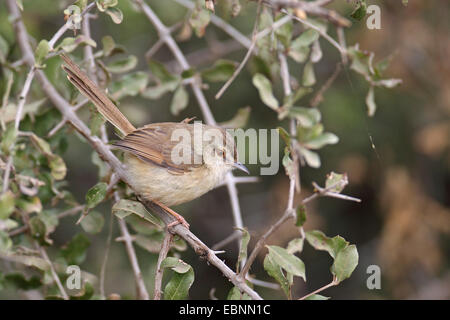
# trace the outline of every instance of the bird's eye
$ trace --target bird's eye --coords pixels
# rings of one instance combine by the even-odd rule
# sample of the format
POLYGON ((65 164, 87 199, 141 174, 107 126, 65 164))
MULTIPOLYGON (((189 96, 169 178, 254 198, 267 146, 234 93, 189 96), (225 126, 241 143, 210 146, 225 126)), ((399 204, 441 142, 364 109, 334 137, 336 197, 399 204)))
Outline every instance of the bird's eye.
POLYGON ((221 157, 225 156, 224 155, 224 151, 220 149, 216 149, 216 154, 221 157))

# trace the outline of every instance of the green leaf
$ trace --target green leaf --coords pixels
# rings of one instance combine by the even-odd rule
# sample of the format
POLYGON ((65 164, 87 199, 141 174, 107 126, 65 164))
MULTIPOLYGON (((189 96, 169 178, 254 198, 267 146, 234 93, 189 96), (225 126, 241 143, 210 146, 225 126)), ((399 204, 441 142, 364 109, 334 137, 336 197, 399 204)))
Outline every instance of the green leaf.
POLYGON ((358 264, 358 260, 359 258, 357 250, 355 245, 350 245, 345 248, 339 251, 332 266, 331 271, 336 278, 337 281, 340 282, 350 277, 352 273, 358 264))
POLYGON ((75 50, 80 44, 85 44, 96 48, 96 42, 89 38, 84 35, 80 35, 76 38, 72 37, 68 37, 64 38, 62 42, 56 47, 56 50, 61 49, 62 49, 66 52, 71 52, 75 50))
POLYGON ((90 114, 89 121, 89 128, 91 132, 92 135, 98 135, 100 134, 100 130, 103 124, 105 124, 106 120, 96 107, 90 104, 89 109, 90 114))
POLYGON ((181 73, 181 77, 184 79, 188 79, 192 77, 196 74, 196 70, 194 68, 190 68, 186 70, 185 70, 181 73))
POLYGON ((41 40, 38 45, 35 51, 35 65, 39 68, 45 67, 45 65, 43 65, 43 63, 46 57, 50 50, 50 48, 49 44, 47 40, 41 40))
POLYGON ((102 37, 102 44, 103 50, 102 48, 103 54, 106 58, 107 57, 111 55, 116 46, 114 39, 110 36, 109 35, 102 37))
POLYGON ((330 144, 334 144, 338 143, 339 139, 335 134, 327 132, 325 132, 316 137, 304 142, 303 145, 308 148, 311 149, 319 149, 326 145, 330 144))
POLYGON ((372 85, 369 89, 369 90, 366 97, 366 103, 369 117, 374 115, 376 110, 376 106, 374 94, 374 88, 372 85))
POLYGON ((63 180, 65 177, 67 172, 67 168, 63 159, 59 155, 55 155, 53 154, 49 159, 49 166, 51 170, 51 174, 55 180, 63 180))
POLYGON ((319 168, 321 165, 321 161, 319 155, 315 152, 309 150, 303 147, 299 146, 299 149, 302 156, 308 165, 309 166, 313 168, 319 168))
POLYGON ((123 20, 123 14, 121 10, 117 8, 109 8, 104 12, 107 14, 111 17, 112 21, 116 24, 120 24, 123 20))
POLYGON ((291 254, 285 249, 278 246, 266 246, 269 250, 269 254, 273 262, 277 264, 285 270, 290 273, 296 276, 302 277, 306 282, 305 268, 304 263, 299 258, 292 254, 291 254))
POLYGON ((248 106, 244 108, 240 108, 232 119, 224 122, 219 123, 220 126, 224 128, 234 128, 232 129, 238 128, 242 128, 246 126, 250 116, 251 108, 248 106))
POLYGON ((12 147, 17 138, 18 132, 18 131, 13 124, 12 124, 7 127, 7 128, 5 132, 3 133, 1 143, 1 150, 2 150, 4 154, 9 155, 12 147))
POLYGON ((165 82, 159 85, 151 87, 146 88, 142 93, 143 98, 153 99, 152 100, 158 99, 168 92, 172 92, 177 88, 179 84, 179 80, 177 80, 169 82, 165 82))
POLYGON ((138 216, 153 224, 162 228, 164 225, 162 221, 154 215, 150 214, 140 202, 129 200, 121 199, 119 202, 115 203, 112 209, 113 213, 119 218, 122 219, 126 217, 131 214, 138 216))
POLYGON ((20 273, 16 272, 18 273, 12 273, 6 274, 4 277, 6 285, 10 285, 18 289, 25 290, 29 290, 36 289, 42 286, 42 283, 40 277, 34 275, 29 277, 30 278, 25 278, 24 274, 20 273))
POLYGON ((301 63, 305 62, 309 55, 310 49, 309 47, 302 47, 292 48, 289 50, 288 54, 292 59, 298 63, 301 63))
POLYGON ((90 245, 90 241, 85 235, 80 233, 74 236, 70 242, 61 250, 62 256, 64 257, 68 264, 72 264, 79 265, 85 260, 86 256, 86 251, 90 245))
POLYGON ((294 163, 291 158, 290 155, 289 147, 286 147, 285 149, 285 153, 282 160, 282 164, 284 167, 287 175, 291 178, 295 178, 295 172, 294 163))
POLYGON ((12 247, 12 241, 7 232, 0 230, 0 252, 3 253, 9 251, 12 247))
POLYGON ((104 12, 109 8, 116 6, 118 4, 118 0, 96 0, 96 4, 99 11, 104 12))
POLYGON ((253 82, 254 86, 258 89, 259 95, 262 101, 273 110, 277 110, 279 108, 279 104, 277 100, 274 96, 272 91, 272 87, 271 83, 264 75, 260 74, 255 74, 253 77, 253 82))
POLYGON ((175 92, 173 98, 171 102, 170 109, 171 113, 176 116, 177 115, 183 110, 187 107, 189 101, 189 97, 188 93, 184 87, 185 86, 179 86, 179 87, 175 92))
POLYGON ((18 222, 12 219, 8 219, 0 222, 1 226, 2 226, 2 230, 4 230, 8 231, 18 227, 19 226, 18 222))
POLYGON ((306 232, 306 239, 311 246, 318 250, 327 251, 333 259, 335 259, 339 251, 348 246, 350 244, 346 240, 339 236, 336 236, 332 238, 327 237, 324 233, 318 230, 314 230, 306 232))
POLYGON ((118 60, 107 65, 106 68, 109 72, 114 73, 122 73, 127 72, 135 68, 137 64, 138 61, 136 56, 132 55, 131 55, 126 58, 118 60))
POLYGON ((351 17, 359 21, 363 19, 366 15, 367 7, 365 0, 358 0, 357 4, 353 12, 351 13, 351 17))
POLYGON ((7 41, 0 35, 0 64, 6 63, 5 62, 7 57, 9 53, 9 45, 7 41))
POLYGON ((167 257, 162 261, 161 266, 161 268, 169 268, 176 272, 181 274, 186 273, 192 268, 190 265, 180 259, 173 257, 167 257))
POLYGON ((123 76, 120 80, 116 81, 112 84, 111 89, 113 99, 118 100, 126 96, 135 96, 140 93, 144 91, 148 83, 148 74, 144 72, 139 71, 134 73, 123 76))
POLYGON ((100 233, 104 225, 104 220, 103 215, 96 211, 91 211, 90 213, 81 220, 81 225, 84 231, 91 234, 95 234, 100 233))
POLYGON ((0 194, 0 220, 4 220, 8 219, 13 212, 15 207, 15 203, 14 194, 9 190, 8 190, 4 193, 0 194))
POLYGON ((318 39, 319 39, 319 32, 313 29, 309 29, 304 32, 292 42, 291 46, 291 50, 293 49, 295 50, 299 48, 309 47, 312 43, 318 39))
POLYGON ((348 54, 350 58, 352 61, 350 68, 356 72, 364 76, 369 77, 370 77, 372 73, 371 72, 372 67, 371 64, 371 58, 372 54, 369 52, 360 50, 357 44, 356 46, 349 47, 348 50, 348 54))
POLYGON ((294 92, 288 96, 286 96, 284 102, 283 106, 286 107, 291 107, 296 102, 312 91, 312 89, 311 88, 301 87, 294 92))
POLYGON ((151 59, 148 63, 152 74, 156 77, 162 82, 171 82, 173 81, 178 80, 178 77, 169 73, 163 64, 155 60, 151 59))
POLYGON ((55 230, 59 223, 59 220, 57 214, 57 210, 47 210, 41 211, 42 208, 39 209, 38 216, 39 218, 45 225, 47 235, 51 233, 55 230))
POLYGON ((239 270, 239 266, 241 262, 247 259, 247 250, 248 244, 250 240, 250 235, 247 229, 243 228, 244 229, 237 228, 238 230, 242 232, 242 236, 240 244, 239 251, 238 260, 236 264, 236 269, 239 270))
POLYGON ((39 244, 44 245, 51 245, 53 241, 52 240, 48 238, 48 232, 45 224, 38 216, 34 216, 29 220, 30 232, 31 236, 39 242, 39 244))
POLYGON ((316 124, 321 120, 321 114, 319 110, 315 108, 295 107, 291 107, 290 109, 289 107, 288 115, 292 118, 293 118, 297 119, 300 125, 306 127, 311 127, 316 124))
POLYGON ((303 72, 303 77, 302 82, 304 86, 308 87, 314 85, 316 82, 316 78, 315 76, 313 63, 310 61, 308 61, 305 65, 303 72))
POLYGON ((251 300, 251 298, 249 295, 245 293, 241 293, 239 289, 237 287, 233 287, 229 292, 227 296, 227 300, 251 300))
POLYGON ((91 209, 95 207, 100 203, 102 202, 106 195, 107 188, 107 184, 103 182, 100 182, 88 190, 86 197, 87 208, 91 209))
POLYGON ((303 238, 295 238, 289 242, 286 249, 288 253, 293 254, 297 253, 301 253, 303 249, 304 243, 304 242, 303 238))
POLYGON ((88 282, 84 282, 83 288, 82 288, 78 294, 70 296, 70 300, 87 300, 91 299, 94 294, 94 289, 92 285, 88 282))
POLYGON ((278 282, 283 290, 286 296, 289 297, 290 291, 290 284, 281 270, 280 266, 276 263, 273 260, 272 256, 268 253, 265 257, 263 265, 266 272, 278 282))
POLYGON ((291 139, 290 135, 285 129, 281 127, 277 127, 277 129, 281 138, 282 138, 285 143, 287 147, 290 147, 291 143, 291 139))
POLYGON ((223 82, 228 80, 233 74, 235 70, 237 64, 233 61, 220 59, 215 62, 213 66, 201 72, 202 78, 208 81, 213 82, 223 82))
MULTIPOLYGON (((275 34, 280 42, 282 43, 285 48, 289 48, 292 36, 293 26, 293 21, 291 20, 275 30, 275 34)), ((278 14, 276 20, 278 20, 284 17, 286 15, 282 14, 278 14)))
POLYGON ((322 295, 316 294, 314 294, 310 296, 305 299, 306 300, 328 300, 331 298, 327 297, 326 297, 322 295))
POLYGON ((205 30, 209 23, 211 18, 211 12, 208 10, 204 9, 204 0, 202 3, 197 1, 196 6, 192 11, 191 17, 189 18, 189 22, 192 27, 195 31, 197 37, 201 37, 205 34, 205 30))
POLYGON ((400 79, 396 79, 392 78, 394 79, 385 79, 379 80, 375 82, 375 85, 380 86, 382 86, 386 88, 393 88, 401 84, 402 82, 402 80, 400 79))
POLYGON ((188 272, 182 273, 175 273, 169 281, 165 287, 164 294, 164 300, 182 300, 188 297, 189 290, 191 286, 194 281, 194 272, 191 266, 188 272))
POLYGON ((303 226, 306 221, 306 207, 303 205, 299 205, 296 210, 296 218, 297 216, 296 222, 296 226, 300 227, 303 226))
POLYGON ((325 188, 329 188, 333 186, 335 186, 328 191, 330 191, 338 193, 342 192, 342 191, 347 184, 348 180, 347 175, 345 174, 340 174, 333 172, 329 173, 326 178, 325 188))

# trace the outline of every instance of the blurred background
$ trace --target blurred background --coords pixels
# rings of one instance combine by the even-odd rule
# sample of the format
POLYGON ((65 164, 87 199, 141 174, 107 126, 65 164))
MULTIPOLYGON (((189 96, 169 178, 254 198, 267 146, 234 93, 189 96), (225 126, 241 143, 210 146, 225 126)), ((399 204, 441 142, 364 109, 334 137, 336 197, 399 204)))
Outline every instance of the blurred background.
MULTIPOLYGON (((374 52, 376 61, 391 56, 387 77, 403 79, 402 85, 393 89, 375 89, 377 111, 374 117, 368 117, 365 102, 368 86, 361 76, 345 68, 325 94, 323 102, 319 105, 326 130, 339 135, 339 143, 319 150, 323 165, 317 170, 306 166, 301 168, 302 192, 295 198, 296 204, 313 192, 312 181, 323 185, 326 174, 332 171, 347 173, 350 182, 344 193, 362 199, 361 204, 324 197, 308 204, 306 230, 319 229, 329 236, 341 235, 348 241, 357 245, 360 261, 353 275, 338 286, 322 293, 335 299, 450 299, 450 75, 450 3, 443 1, 410 1, 406 7, 399 1, 369 1, 381 7, 381 30, 369 30, 364 19, 360 21, 352 20, 353 25, 345 30, 348 46, 359 42, 360 48, 374 52), (369 290, 366 285, 369 265, 381 266, 381 290, 369 290)), ((284 211, 287 200, 289 181, 282 168, 276 176, 262 176, 259 183, 237 185, 244 223, 252 235, 251 249, 257 239, 284 211)), ((239 108, 251 106, 251 116, 246 128, 275 128, 280 125, 274 113, 262 103, 251 80, 251 62, 233 83, 220 100, 213 98, 223 83, 213 83, 204 91, 217 121, 230 120, 239 108)), ((210 247, 233 233, 233 221, 227 187, 220 187, 190 203, 173 208, 189 221, 192 231, 210 247)), ((117 26, 104 14, 91 22, 92 38, 97 41, 108 34, 140 59, 136 70, 147 70, 144 54, 158 39, 155 29, 142 14, 133 10, 128 1, 118 1, 125 21, 117 26)), ((201 39, 194 35, 187 41, 179 41, 180 46, 194 67, 201 68, 210 65, 220 57, 240 62, 247 51, 229 39, 223 31, 211 25, 201 39)), ((63 156, 68 168, 68 188, 82 204, 87 190, 97 182, 98 167, 91 162, 92 149, 69 130, 67 151, 63 156)), ((133 96, 122 100, 121 108, 135 126, 162 121, 180 121, 187 117, 203 118, 190 90, 189 106, 174 118, 169 109, 171 94, 155 101, 133 96)), ((49 39, 63 23, 62 12, 71 2, 49 0, 25 1, 24 20, 31 36, 36 39, 49 39)), ((200 260, 192 250, 188 249, 181 255, 195 270, 196 279, 190 292, 190 299, 207 299, 213 287, 219 300, 225 298, 232 285, 214 268, 200 260)), ((133 275, 122 243, 113 241, 106 271, 106 293, 120 292, 124 298, 135 295, 133 275)), ((302 296, 330 282, 332 260, 326 252, 316 251, 306 244, 301 257, 305 263, 308 282, 296 281, 293 296, 302 296)), ((216 13, 245 34, 251 36, 256 8, 255 2, 242 1, 242 14, 232 19, 217 0, 216 13)), ((173 1, 147 1, 165 24, 171 26, 186 20, 187 9, 173 1)), ((82 269, 99 274, 108 233, 106 226, 100 234, 89 237, 92 242, 82 269)), ((321 39, 324 58, 316 65, 317 89, 329 78, 340 58, 337 50, 321 39)), ((81 229, 74 224, 79 217, 66 217, 52 236, 56 244, 63 244, 81 229)), ((151 254, 137 246, 138 257, 146 283, 151 287, 157 254, 151 254)), ((283 247, 299 232, 291 223, 287 223, 267 241, 283 247)), ((13 42, 14 37, 5 4, 0 2, 0 34, 13 42)), ((153 57, 173 71, 177 71, 177 65, 170 51, 164 45, 153 57)), ((238 251, 237 242, 226 246, 221 258, 234 267, 238 251)), ((336 1, 330 6, 348 18, 353 9, 352 3, 336 1)), ((272 281, 263 269, 261 254, 251 271, 258 279, 272 281)), ((265 288, 257 288, 264 298, 283 299, 283 292, 265 288)), ((109 225, 111 202, 98 207, 109 225)), ((16 292, 4 291, 0 298, 17 298, 16 292)), ((301 77, 300 70, 292 63, 290 72, 296 77, 301 77)), ((259 165, 249 165, 252 176, 259 173, 259 165)), ((282 94, 281 82, 274 85, 276 94, 282 94)), ((118 227, 114 224, 113 239, 119 236, 118 227)), ((53 59, 48 62, 50 66, 61 63, 53 59)))

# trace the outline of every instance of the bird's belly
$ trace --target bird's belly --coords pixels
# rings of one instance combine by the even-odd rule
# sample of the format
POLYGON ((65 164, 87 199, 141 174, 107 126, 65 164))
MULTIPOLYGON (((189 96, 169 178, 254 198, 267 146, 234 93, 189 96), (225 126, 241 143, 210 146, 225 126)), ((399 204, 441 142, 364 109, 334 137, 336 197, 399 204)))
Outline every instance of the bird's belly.
POLYGON ((149 200, 157 201, 167 206, 172 206, 187 202, 199 197, 214 188, 220 182, 220 178, 210 174, 209 170, 204 167, 194 168, 192 171, 181 174, 175 174, 171 173, 165 168, 145 162, 131 155, 126 155, 125 159, 126 171, 129 176, 134 183, 135 191, 149 200))

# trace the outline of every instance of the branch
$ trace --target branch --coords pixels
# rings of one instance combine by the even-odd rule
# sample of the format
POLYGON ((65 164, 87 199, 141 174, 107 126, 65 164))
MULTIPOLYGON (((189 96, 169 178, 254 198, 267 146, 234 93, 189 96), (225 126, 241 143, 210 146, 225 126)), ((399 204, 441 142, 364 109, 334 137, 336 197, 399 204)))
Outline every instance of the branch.
MULTIPOLYGON (((42 89, 59 111, 67 118, 70 123, 90 144, 103 160, 107 162, 120 179, 126 183, 133 189, 134 183, 128 179, 120 162, 110 150, 108 146, 101 141, 98 137, 90 135, 90 130, 78 117, 71 106, 57 91, 52 85, 42 71, 38 69, 36 76, 41 85, 42 89)), ((221 260, 216 256, 214 252, 210 249, 190 231, 181 225, 176 225, 173 229, 175 233, 184 239, 195 251, 199 255, 204 258, 211 264, 218 268, 231 282, 243 292, 248 294, 252 299, 261 299, 261 297, 243 281, 221 260)), ((15 0, 7 0, 7 4, 10 12, 13 17, 14 25, 18 43, 23 54, 25 62, 30 66, 34 66, 34 60, 33 51, 28 40, 28 35, 15 0)), ((142 202, 148 207, 152 207, 161 219, 167 224, 175 221, 171 215, 153 203, 146 201, 142 202)), ((119 220, 119 225, 122 229, 126 228, 125 222, 119 220)))
POLYGON ((149 300, 149 295, 144 284, 142 274, 138 263, 136 254, 133 245, 133 241, 128 231, 125 220, 118 219, 119 226, 125 245, 126 249, 133 271, 135 278, 137 294, 138 299, 145 300, 149 300))
POLYGON ((56 272, 54 267, 52 263, 47 254, 46 250, 41 246, 36 243, 36 247, 38 248, 43 259, 48 263, 53 279, 55 282, 64 300, 69 300, 69 297, 66 292, 63 285, 62 284, 58 275, 56 272))
MULTIPOLYGON (((283 18, 274 23, 273 25, 257 33, 258 34, 253 33, 252 40, 251 44, 243 60, 233 74, 222 87, 215 96, 216 99, 218 99, 222 96, 225 91, 231 84, 237 76, 240 73, 250 57, 255 47, 257 41, 262 38, 269 34, 291 20, 291 17, 283 17, 283 18)), ((255 27, 257 24, 255 21, 255 27)))
MULTIPOLYGON (((70 21, 67 21, 54 35, 50 40, 48 43, 51 49, 53 49, 57 41, 63 36, 65 32, 71 29, 71 26, 70 21)), ((86 6, 86 7, 80 15, 82 17, 88 12, 95 6, 95 2, 91 2, 91 3, 86 6)))
MULTIPOLYGON (((26 100, 27 96, 31 87, 31 84, 35 75, 36 68, 33 64, 30 68, 29 74, 28 72, 23 88, 19 96, 19 105, 18 103, 15 119, 14 127, 17 133, 23 114, 24 107, 26 100)), ((13 162, 13 157, 12 153, 15 146, 15 140, 9 148, 9 155, 7 160, 3 180, 3 186, 2 193, 4 193, 8 190, 10 173, 13 162)))
POLYGON ((163 240, 158 258, 154 283, 154 300, 160 300, 161 298, 161 289, 163 274, 163 270, 161 267, 162 261, 167 257, 168 251, 169 253, 171 243, 173 236, 167 229, 163 240))
POLYGON ((336 11, 321 7, 333 1, 326 0, 324 1, 317 1, 311 2, 292 0, 264 0, 264 3, 277 8, 292 8, 299 9, 312 16, 316 16, 324 19, 329 21, 338 27, 351 27, 351 22, 347 19, 338 14, 336 11))
MULTIPOLYGON (((72 208, 64 211, 58 214, 57 218, 58 220, 67 216, 70 216, 75 214, 79 212, 84 210, 85 206, 86 205, 79 205, 77 206, 72 208)), ((29 229, 29 226, 25 224, 25 225, 22 226, 9 232, 8 235, 11 237, 21 234, 29 229)))
MULTIPOLYGON (((226 33, 237 41, 243 46, 249 49, 251 45, 251 41, 243 34, 228 23, 219 17, 214 14, 211 14, 211 22, 226 33)), ((195 8, 195 4, 189 0, 173 0, 183 6, 191 10, 195 8)))
POLYGON ((335 286, 340 283, 335 279, 337 278, 333 277, 333 280, 328 284, 306 295, 298 299, 299 300, 304 300, 311 296, 320 292, 330 287, 335 286))

